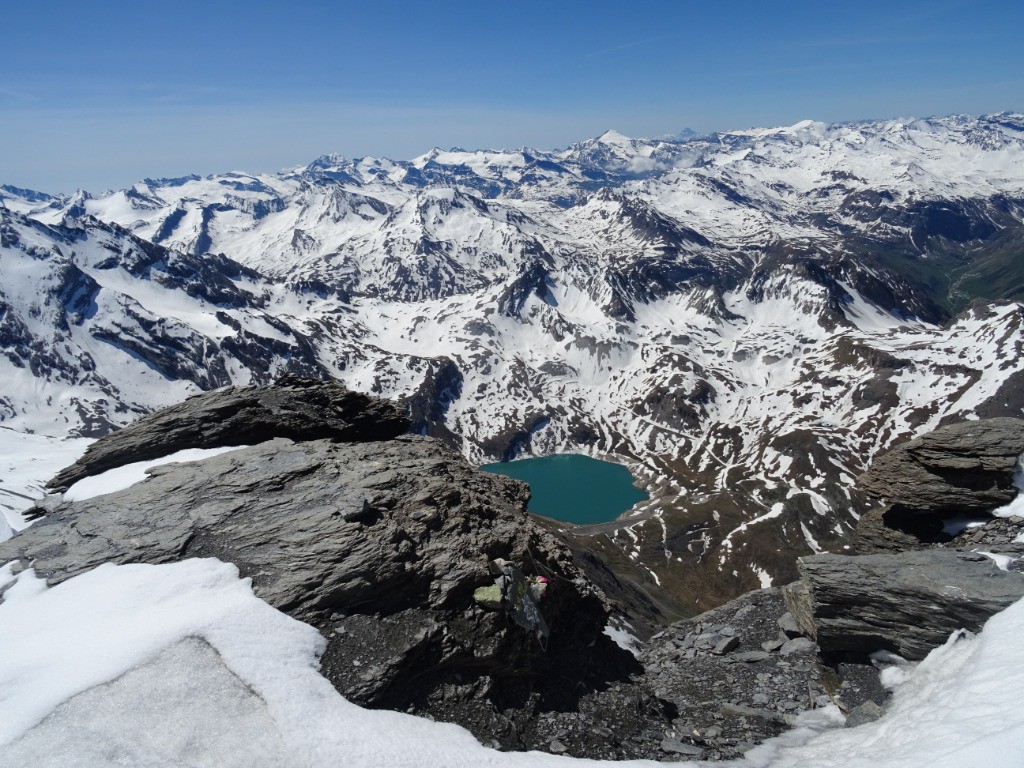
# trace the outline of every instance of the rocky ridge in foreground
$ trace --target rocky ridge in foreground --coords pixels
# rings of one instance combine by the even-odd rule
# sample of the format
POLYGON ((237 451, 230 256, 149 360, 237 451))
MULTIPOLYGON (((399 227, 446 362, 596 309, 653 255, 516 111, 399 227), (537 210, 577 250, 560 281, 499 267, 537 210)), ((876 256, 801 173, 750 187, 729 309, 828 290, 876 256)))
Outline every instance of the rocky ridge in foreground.
MULTIPOLYGON (((368 707, 395 709, 462 724, 487 745, 599 758, 728 759, 792 726, 801 711, 837 703, 855 722, 880 715, 886 696, 865 653, 886 644, 871 636, 844 659, 829 658, 836 635, 857 636, 857 622, 876 622, 880 611, 909 656, 945 640, 941 627, 925 639, 908 628, 915 620, 898 588, 903 555, 875 555, 870 587, 885 594, 866 617, 828 594, 810 575, 828 557, 851 568, 864 558, 824 555, 804 560, 803 604, 793 601, 799 588, 757 590, 701 616, 665 627, 631 653, 610 639, 629 626, 610 614, 607 590, 617 591, 615 576, 572 552, 560 535, 537 524, 525 511, 529 490, 516 480, 477 471, 454 452, 430 438, 400 434, 408 423, 395 405, 348 392, 337 384, 287 378, 274 386, 233 389, 200 395, 102 440, 53 486, 120 464, 159 443, 165 452, 257 439, 261 442, 197 462, 151 468, 148 480, 116 492, 74 502, 53 494, 37 506, 38 523, 0 545, 0 563, 14 560, 57 583, 106 561, 163 563, 191 557, 213 557, 234 563, 266 602, 318 628, 327 640, 320 671, 349 699, 368 707), (827 609, 838 606, 848 624, 833 630, 827 609)), ((930 548, 913 556, 965 561, 980 580, 1004 586, 1004 599, 1024 593, 1024 575, 999 570, 982 556, 930 548)), ((1004 605, 968 599, 975 625, 1004 605)), ((940 614, 952 605, 940 589, 931 598, 940 614)), ((625 589, 611 597, 628 603, 625 589)))
MULTIPOLYGON (((400 710, 460 723, 487 743, 507 749, 536 748, 552 733, 557 713, 587 710, 591 719, 616 719, 618 729, 637 734, 668 726, 664 709, 638 675, 641 665, 603 633, 609 615, 604 595, 575 564, 568 546, 527 516, 528 488, 515 480, 478 471, 435 439, 396 433, 409 423, 394 404, 351 393, 337 384, 286 379, 278 386, 231 389, 198 396, 98 442, 84 458, 54 481, 55 487, 139 456, 140 446, 162 445, 166 452, 243 441, 257 434, 263 441, 197 462, 166 464, 150 469, 148 479, 121 491, 72 502, 54 494, 39 504, 36 524, 0 546, 0 560, 32 567, 54 584, 104 563, 165 563, 192 557, 213 557, 233 563, 252 580, 255 593, 273 606, 320 629, 328 641, 321 672, 349 699, 365 706, 400 710), (549 581, 538 620, 536 598, 512 590, 541 576, 549 581), (496 603, 479 597, 504 575, 509 578, 496 603)), ((610 747, 618 758, 645 755, 643 739, 625 748, 610 747)), ((592 750, 607 738, 588 733, 574 749, 592 750)))
POLYGON ((346 389, 333 383, 284 375, 272 387, 224 388, 145 416, 117 432, 116 439, 100 441, 91 445, 80 459, 57 474, 48 486, 55 491, 65 491, 78 480, 128 463, 161 457, 186 448, 212 448, 254 444, 277 438, 305 441, 327 439, 338 442, 362 442, 388 440, 409 431, 409 420, 394 404, 346 389))
POLYGON ((826 553, 799 560, 800 582, 786 588, 787 602, 804 630, 819 642, 823 652, 833 657, 864 656, 876 650, 893 651, 908 659, 920 659, 960 628, 978 632, 988 618, 1024 596, 1024 518, 1004 507, 1023 491, 1019 474, 1024 456, 1024 420, 1003 417, 950 424, 901 445, 878 457, 858 483, 877 503, 859 520, 855 556, 826 553))

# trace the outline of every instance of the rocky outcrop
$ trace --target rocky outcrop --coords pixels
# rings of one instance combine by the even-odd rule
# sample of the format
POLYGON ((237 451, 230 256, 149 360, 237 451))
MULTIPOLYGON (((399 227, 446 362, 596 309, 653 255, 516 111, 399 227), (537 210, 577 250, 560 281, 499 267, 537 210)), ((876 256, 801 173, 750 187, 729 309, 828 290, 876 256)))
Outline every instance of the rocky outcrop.
POLYGON ((871 664, 845 664, 833 670, 820 663, 817 644, 805 635, 786 607, 781 588, 758 589, 694 618, 675 623, 653 636, 641 655, 651 686, 673 706, 673 722, 660 749, 667 754, 684 754, 711 760, 740 758, 752 745, 792 727, 801 712, 834 704, 844 712, 854 713, 884 704, 889 695, 879 682, 877 670, 871 664))
POLYGON ((1021 531, 1019 525, 1001 526, 992 524, 991 511, 1015 498, 1014 474, 1019 458, 1024 452, 1024 420, 1003 417, 948 425, 897 447, 877 458, 867 472, 860 477, 858 489, 885 502, 882 506, 866 510, 857 522, 855 548, 861 554, 910 551, 939 545, 966 546, 979 541, 978 526, 988 522, 979 538, 987 544, 1008 545, 1021 531), (962 535, 969 522, 972 535, 962 535))
POLYGON ((51 582, 59 582, 103 563, 164 563, 191 557, 213 557, 236 564, 259 596, 277 608, 318 627, 328 640, 321 671, 347 698, 363 705, 412 712, 465 725, 486 743, 508 749, 545 748, 584 711, 589 726, 562 746, 571 753, 634 757, 650 756, 668 722, 662 705, 639 676, 640 664, 603 633, 609 614, 603 595, 576 565, 566 544, 527 516, 528 487, 518 481, 479 471, 434 439, 408 435, 378 442, 337 442, 338 435, 376 437, 403 424, 392 406, 370 399, 365 410, 313 409, 311 394, 336 404, 334 385, 294 383, 280 392, 265 388, 209 393, 107 439, 100 454, 77 469, 79 474, 124 456, 147 434, 171 452, 185 446, 190 435, 204 435, 204 421, 214 414, 238 423, 248 411, 273 428, 293 423, 308 436, 324 429, 337 438, 296 441, 283 436, 193 463, 166 464, 150 470, 148 479, 122 491, 75 502, 48 499, 38 523, 0 545, 0 560, 32 567, 51 582), (548 579, 542 600, 529 603, 513 592, 534 576, 548 579), (498 580, 505 584, 491 601, 474 596, 492 590, 498 580), (270 403, 292 403, 291 411, 271 413, 270 403), (600 721, 616 725, 594 733, 600 721), (174 437, 159 438, 162 424, 174 437))
POLYGON ((281 437, 297 441, 323 439, 346 441, 386 440, 406 432, 410 422, 395 404, 352 391, 335 382, 286 377, 269 386, 231 387, 202 394, 143 418, 129 426, 92 444, 81 459, 55 476, 49 485, 52 490, 63 491, 82 478, 129 463, 162 457, 185 448, 207 448, 254 444, 281 437))
POLYGON ((1024 420, 1004 417, 951 424, 898 446, 876 459, 859 480, 861 490, 906 509, 918 512, 985 512, 1009 502, 1017 495, 1012 480, 1019 455, 1024 454, 1024 420))
POLYGON ((190 557, 213 557, 234 563, 266 602, 318 628, 327 640, 320 670, 347 698, 364 706, 389 708, 462 724, 490 746, 601 758, 729 759, 791 726, 800 711, 836 703, 859 719, 877 716, 885 698, 873 666, 847 663, 835 674, 821 665, 818 650, 834 658, 886 648, 916 659, 958 627, 977 629, 986 618, 1024 593, 1024 575, 997 570, 983 557, 947 551, 872 558, 823 555, 803 561, 804 595, 791 588, 758 590, 700 616, 665 627, 646 644, 628 635, 665 618, 656 605, 644 602, 577 542, 575 548, 525 514, 528 488, 515 480, 478 471, 436 439, 399 433, 408 425, 395 406, 350 393, 333 384, 289 379, 279 385, 206 393, 110 436, 61 477, 76 478, 155 453, 241 442, 240 433, 256 444, 200 461, 151 468, 148 479, 124 490, 72 503, 52 495, 38 506, 39 523, 0 545, 0 562, 16 561, 56 583, 104 563, 163 563, 190 557), (608 599, 597 582, 617 593, 623 613, 610 623, 608 599))
POLYGON ((921 659, 960 628, 978 632, 986 620, 1024 595, 1024 575, 1014 570, 1024 547, 1014 541, 1024 532, 1024 521, 1019 518, 994 518, 988 513, 1015 498, 1014 472, 1024 448, 1024 421, 1008 417, 951 424, 896 447, 878 458, 860 478, 859 489, 887 502, 864 513, 857 524, 856 556, 823 554, 799 560, 800 581, 785 588, 786 601, 802 630, 816 639, 825 657, 862 659, 874 651, 889 650, 909 659, 921 659), (993 558, 965 548, 1006 554, 1001 571, 993 558))
POLYGON ((825 656, 861 658, 877 650, 889 650, 909 659, 921 659, 934 648, 946 642, 952 632, 962 629, 978 632, 988 618, 1024 596, 1024 573, 1000 570, 992 559, 982 554, 943 549, 857 556, 823 554, 800 559, 801 585, 786 590, 786 599, 803 630, 815 638, 825 656))
MULTIPOLYGON (((191 464, 170 464, 151 469, 149 479, 120 492, 56 507, 44 520, 0 546, 0 560, 19 560, 53 581, 60 581, 107 561, 161 563, 192 557, 214 557, 237 564, 243 576, 251 576, 256 594, 277 608, 322 628, 330 639, 323 670, 347 697, 365 705, 432 710, 434 692, 450 685, 462 691, 487 689, 491 707, 520 686, 553 700, 578 695, 578 685, 588 686, 630 670, 631 659, 602 634, 607 615, 600 593, 575 569, 569 549, 526 517, 527 489, 522 483, 478 471, 435 441, 415 435, 377 443, 294 442, 283 437, 191 464), (545 649, 534 633, 519 628, 504 611, 492 611, 474 602, 473 591, 494 582, 487 563, 499 557, 553 581, 542 607, 550 632, 545 649)), ((499 738, 505 746, 521 746, 499 738)))

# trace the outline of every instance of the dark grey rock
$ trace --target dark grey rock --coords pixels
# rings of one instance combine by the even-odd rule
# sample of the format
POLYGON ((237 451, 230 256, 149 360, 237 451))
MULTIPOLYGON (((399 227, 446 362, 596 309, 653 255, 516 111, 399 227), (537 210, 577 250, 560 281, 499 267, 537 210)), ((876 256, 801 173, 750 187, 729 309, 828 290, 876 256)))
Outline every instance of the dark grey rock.
POLYGON ((1024 530, 1024 519, 995 517, 983 512, 926 514, 896 506, 868 510, 857 522, 856 554, 908 551, 939 546, 967 549, 999 547, 1012 548, 1024 530))
POLYGON ((916 510, 901 512, 899 508, 893 509, 887 506, 866 510, 857 522, 855 544, 856 554, 866 554, 909 551, 925 548, 942 538, 942 517, 922 514, 916 510))
POLYGON ((298 443, 282 438, 194 463, 164 465, 151 470, 149 479, 123 491, 57 507, 45 520, 0 546, 11 557, 33 561, 38 572, 59 581, 105 562, 168 562, 190 556, 214 556, 237 564, 244 575, 252 575, 258 596, 305 621, 325 610, 349 610, 352 604, 374 600, 378 612, 409 604, 414 592, 436 604, 471 596, 473 589, 491 582, 485 562, 487 555, 526 558, 524 534, 534 529, 521 509, 527 490, 517 482, 490 482, 456 455, 428 440, 407 437, 379 443, 335 443, 325 440, 298 443), (426 506, 439 515, 429 525, 409 514, 426 506))
POLYGON ((739 638, 731 635, 720 640, 714 647, 711 652, 717 655, 723 655, 730 652, 739 646, 740 642, 739 638))
POLYGON ((1003 417, 951 424, 896 447, 876 459, 868 470, 859 479, 859 488, 878 498, 886 499, 907 509, 923 512, 985 512, 1009 502, 1016 496, 1013 480, 1014 469, 1019 456, 1024 452, 1024 420, 1003 417))
POLYGON ((851 710, 845 722, 846 727, 852 728, 861 725, 878 720, 884 713, 884 709, 874 702, 869 700, 851 710))
POLYGON ((255 444, 279 437, 300 441, 326 439, 348 442, 385 440, 406 433, 410 422, 396 404, 349 390, 335 382, 285 377, 274 385, 227 388, 198 395, 179 404, 150 415, 93 443, 76 463, 58 473, 48 486, 54 490, 63 491, 82 478, 130 463, 162 457, 186 448, 207 448, 255 444))
POLYGON ((1003 552, 1010 553, 1017 552, 1024 553, 1024 545, 1018 539, 1024 542, 1024 517, 1013 516, 1008 518, 997 517, 989 519, 979 526, 965 528, 955 535, 953 539, 945 546, 968 549, 996 549, 1003 552))
POLYGON ((842 709, 847 712, 851 712, 868 700, 882 707, 889 699, 889 691, 881 683, 878 667, 872 664, 856 663, 840 663, 834 668, 842 680, 838 689, 833 689, 833 701, 842 709))
POLYGON ((678 754, 690 756, 701 756, 704 752, 703 748, 674 739, 666 738, 661 741, 661 746, 662 751, 672 754, 678 754))
POLYGON ((784 715, 765 709, 729 703, 725 703, 721 705, 720 710, 724 715, 760 719, 770 722, 781 724, 791 724, 793 721, 789 719, 784 715))
POLYGON ((712 633, 702 633, 693 638, 693 647, 698 650, 709 651, 715 646, 720 639, 712 633))
POLYGON ((796 637, 783 644, 779 651, 779 655, 786 656, 800 654, 813 653, 817 651, 817 646, 815 642, 805 637, 796 637))
POLYGON ((787 612, 777 620, 778 625, 787 638, 794 638, 806 634, 800 627, 791 612, 787 612))
MULTIPOLYGON (((668 723, 660 707, 637 704, 654 698, 639 684, 612 694, 610 685, 641 670, 635 660, 603 634, 608 614, 602 596, 576 567, 568 547, 526 515, 527 487, 518 481, 478 471, 458 455, 428 437, 406 436, 380 442, 341 443, 321 439, 297 443, 283 437, 194 463, 164 465, 151 471, 148 479, 120 492, 57 506, 33 526, 0 545, 3 562, 18 560, 55 584, 102 563, 164 563, 191 557, 214 557, 237 565, 242 575, 252 577, 254 592, 273 606, 318 627, 328 640, 321 671, 348 698, 366 706, 390 708, 460 723, 488 741, 495 738, 504 749, 541 748, 551 736, 538 713, 587 711, 595 720, 625 711, 624 732, 641 732, 668 723), (473 600, 475 590, 494 583, 487 564, 498 557, 552 581, 539 608, 551 630, 545 644, 518 626, 507 611, 487 611, 473 600)), ((587 751, 599 737, 589 734, 575 741, 562 740, 574 755, 587 751)), ((658 751, 656 741, 624 757, 650 756, 658 751)))
MULTIPOLYGON (((809 592, 807 582, 801 578, 781 588, 784 603, 800 629, 803 636, 815 638, 816 630, 814 611, 814 605, 809 592)), ((787 642, 788 636, 781 632, 778 638, 781 642, 779 648, 787 642)))
POLYGON ((764 651, 747 651, 745 652, 736 653, 731 656, 733 661, 745 663, 757 663, 771 658, 771 653, 764 651))
POLYGON ((786 591, 787 604, 798 614, 812 615, 816 641, 824 654, 863 656, 877 650, 889 650, 909 659, 920 659, 945 642, 953 631, 962 628, 978 632, 988 618, 1024 596, 1024 574, 999 570, 991 560, 983 555, 944 549, 935 549, 903 553, 854 556, 823 554, 801 559, 799 565, 806 592, 786 591))

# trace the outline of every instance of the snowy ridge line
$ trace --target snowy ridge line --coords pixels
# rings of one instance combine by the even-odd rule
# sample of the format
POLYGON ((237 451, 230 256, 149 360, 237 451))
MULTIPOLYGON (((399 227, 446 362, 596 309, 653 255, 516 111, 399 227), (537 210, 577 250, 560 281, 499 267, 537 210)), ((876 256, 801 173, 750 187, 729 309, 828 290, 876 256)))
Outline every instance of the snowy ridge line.
POLYGON ((298 274, 361 292, 407 300, 460 292, 521 273, 533 260, 566 259, 584 251, 612 264, 639 252, 688 254, 729 264, 738 254, 706 252, 710 241, 727 248, 766 247, 781 240, 800 240, 824 251, 835 250, 836 228, 849 227, 874 237, 916 238, 912 225, 885 217, 865 216, 864 206, 884 192, 883 209, 928 200, 979 200, 1024 194, 1024 116, 1006 114, 838 125, 805 122, 788 128, 731 132, 676 142, 628 139, 612 132, 561 151, 432 152, 411 161, 330 156, 278 174, 231 174, 140 182, 131 188, 95 197, 83 191, 67 197, 1 192, 4 206, 50 224, 87 214, 121 226, 147 240, 193 253, 224 252, 269 276, 294 281, 298 274))

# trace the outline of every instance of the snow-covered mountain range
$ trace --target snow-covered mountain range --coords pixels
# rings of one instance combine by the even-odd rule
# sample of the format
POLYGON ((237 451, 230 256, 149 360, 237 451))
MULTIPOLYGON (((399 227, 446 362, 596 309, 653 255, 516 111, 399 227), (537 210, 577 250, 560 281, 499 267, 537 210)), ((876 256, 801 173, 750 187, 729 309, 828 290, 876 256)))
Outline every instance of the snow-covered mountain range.
POLYGON ((1024 115, 1000 115, 834 125, 812 123, 667 140, 628 139, 614 131, 559 151, 432 151, 411 161, 329 156, 283 173, 147 180, 123 191, 62 196, 0 186, 0 421, 6 428, 56 437, 96 435, 201 389, 269 380, 285 372, 340 379, 354 389, 406 399, 420 428, 457 446, 473 461, 571 450, 616 457, 631 464, 652 492, 652 502, 590 540, 619 569, 700 606, 792 574, 794 555, 846 545, 861 507, 851 483, 878 450, 951 419, 1021 414, 1024 407, 1024 115))

